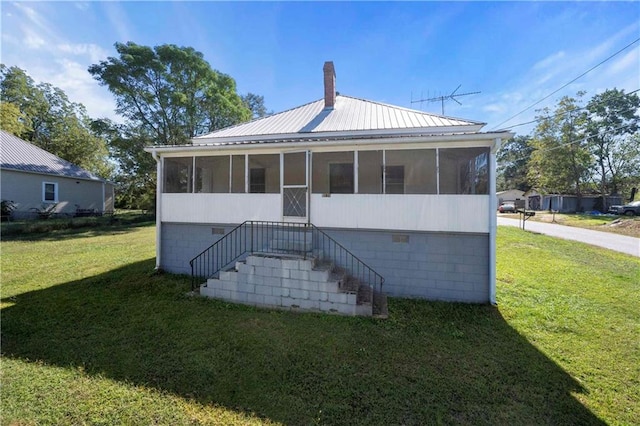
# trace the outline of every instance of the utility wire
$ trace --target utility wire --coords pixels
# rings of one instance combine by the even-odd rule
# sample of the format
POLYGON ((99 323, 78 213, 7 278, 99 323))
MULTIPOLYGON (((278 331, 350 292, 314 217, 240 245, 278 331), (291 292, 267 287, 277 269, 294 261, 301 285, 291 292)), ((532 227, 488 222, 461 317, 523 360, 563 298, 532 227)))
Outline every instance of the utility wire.
POLYGON ((591 68, 570 81, 541 99, 521 111, 510 117, 506 120, 493 127, 492 131, 519 115, 535 106, 555 94, 569 85, 587 74, 608 61, 630 47, 640 41, 640 37, 627 45, 591 68))
MULTIPOLYGON (((571 141, 560 144, 550 148, 542 149, 535 149, 535 151, 543 152, 547 152, 562 148, 563 147, 574 144, 579 142, 583 142, 596 137, 598 135, 589 135, 571 141)), ((611 130, 614 131, 630 128, 635 124, 625 124, 611 130)), ((519 160, 523 160, 527 158, 527 156, 522 156, 515 159, 508 161, 510 162, 514 162, 519 160)))
MULTIPOLYGON (((506 127, 503 129, 510 129, 521 126, 538 122, 551 118, 555 118, 564 115, 569 114, 573 112, 583 110, 587 108, 587 106, 583 106, 562 112, 559 112, 549 116, 545 116, 537 118, 536 119, 506 127)), ((640 88, 633 91, 622 95, 620 97, 627 95, 636 94, 634 93, 640 92, 640 88)), ((595 105, 600 105, 610 100, 602 100, 602 101, 595 103, 595 105)), ((628 110, 624 110, 625 113, 628 110)))

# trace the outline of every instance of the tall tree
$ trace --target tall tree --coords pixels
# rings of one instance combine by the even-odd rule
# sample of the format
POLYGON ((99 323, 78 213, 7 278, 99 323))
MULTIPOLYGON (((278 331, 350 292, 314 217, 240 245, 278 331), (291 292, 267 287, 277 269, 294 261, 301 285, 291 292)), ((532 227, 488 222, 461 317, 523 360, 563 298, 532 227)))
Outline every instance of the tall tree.
POLYGON ((16 119, 1 125, 6 130, 64 159, 80 166, 103 177, 108 178, 111 172, 111 167, 108 161, 108 152, 104 141, 91 132, 90 120, 83 105, 71 102, 62 90, 47 83, 36 84, 32 78, 23 70, 17 67, 10 67, 0 64, 0 95, 4 104, 3 115, 17 108, 19 112, 17 122, 22 125, 16 127, 16 119))
POLYGON ((111 156, 117 161, 117 167, 113 180, 116 186, 116 204, 117 208, 138 209, 153 209, 155 201, 156 187, 156 161, 142 148, 153 144, 153 135, 148 134, 140 127, 115 123, 107 119, 92 121, 92 129, 107 141, 111 156))
POLYGON ((246 95, 242 95, 241 98, 246 107, 252 112, 252 118, 255 119, 264 117, 268 115, 272 114, 272 112, 268 112, 264 103, 264 98, 263 96, 251 93, 247 93, 246 95))
MULTIPOLYGON (((584 187, 590 176, 592 157, 585 140, 586 113, 580 109, 579 100, 565 96, 558 103, 554 111, 550 111, 547 107, 542 111, 542 115, 538 117, 538 124, 535 129, 532 140, 533 150, 529 164, 528 178, 536 185, 549 192, 562 193, 572 193, 577 195, 579 208, 584 187)), ((585 92, 578 92, 578 99, 583 96, 585 92)))
POLYGON ((638 113, 640 106, 640 98, 635 94, 627 94, 622 90, 618 90, 614 88, 603 92, 593 97, 587 105, 587 128, 588 144, 596 162, 596 176, 599 181, 600 191, 603 198, 603 207, 606 211, 606 194, 611 193, 619 193, 624 177, 634 173, 634 168, 640 167, 640 156, 637 145, 633 143, 632 135, 637 135, 640 124, 640 117, 638 113))
POLYGON ((111 57, 89 67, 89 71, 100 84, 107 86, 116 98, 117 111, 133 123, 142 127, 145 133, 153 135, 154 145, 185 144, 192 137, 250 119, 251 113, 236 91, 235 81, 229 76, 215 70, 203 59, 203 55, 192 48, 166 44, 152 48, 131 42, 114 44, 119 57, 111 57))
POLYGON ((532 187, 527 177, 529 166, 528 164, 533 150, 530 136, 522 135, 518 135, 505 143, 497 154, 498 170, 498 190, 506 190, 515 188, 525 192, 532 187))

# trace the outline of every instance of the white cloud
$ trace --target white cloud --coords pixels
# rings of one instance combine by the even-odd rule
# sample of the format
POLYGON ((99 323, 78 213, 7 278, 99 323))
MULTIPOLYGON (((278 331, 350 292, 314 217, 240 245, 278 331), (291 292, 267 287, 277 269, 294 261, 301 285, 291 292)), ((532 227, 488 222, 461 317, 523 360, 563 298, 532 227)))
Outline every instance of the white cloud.
POLYGON ((105 59, 108 55, 107 51, 101 47, 95 44, 85 43, 79 44, 75 44, 65 43, 57 45, 57 49, 62 53, 68 53, 74 55, 84 55, 88 56, 91 62, 97 62, 105 59))
POLYGON ((543 59, 535 64, 532 68, 534 70, 538 70, 545 69, 557 64, 561 60, 566 56, 565 51, 559 51, 543 59))

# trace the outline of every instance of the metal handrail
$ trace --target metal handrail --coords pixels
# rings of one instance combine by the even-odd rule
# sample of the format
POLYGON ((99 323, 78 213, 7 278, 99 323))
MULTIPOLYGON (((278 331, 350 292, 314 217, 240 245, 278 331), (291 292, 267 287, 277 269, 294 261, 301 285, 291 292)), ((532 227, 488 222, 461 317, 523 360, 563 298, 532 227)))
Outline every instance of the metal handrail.
POLYGON ((360 282, 370 286, 372 290, 381 291, 384 282, 384 278, 347 249, 326 233, 310 223, 259 221, 246 221, 234 228, 220 239, 194 257, 190 261, 192 281, 192 290, 196 290, 196 278, 203 278, 208 279, 216 276, 223 269, 240 258, 247 253, 264 252, 302 255, 305 259, 310 254, 318 256, 324 261, 328 260, 346 271, 360 282))

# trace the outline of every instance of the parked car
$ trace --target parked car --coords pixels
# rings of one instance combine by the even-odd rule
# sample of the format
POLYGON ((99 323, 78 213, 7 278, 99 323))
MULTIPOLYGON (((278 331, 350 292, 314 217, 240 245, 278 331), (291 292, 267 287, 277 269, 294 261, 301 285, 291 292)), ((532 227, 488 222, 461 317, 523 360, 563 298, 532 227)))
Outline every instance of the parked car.
POLYGON ((516 209, 515 204, 511 203, 503 203, 503 204, 499 206, 498 211, 501 213, 515 213, 516 211, 516 209))
POLYGON ((623 205, 614 205, 609 208, 609 212, 614 214, 631 216, 636 215, 640 215, 640 201, 636 201, 623 205))

